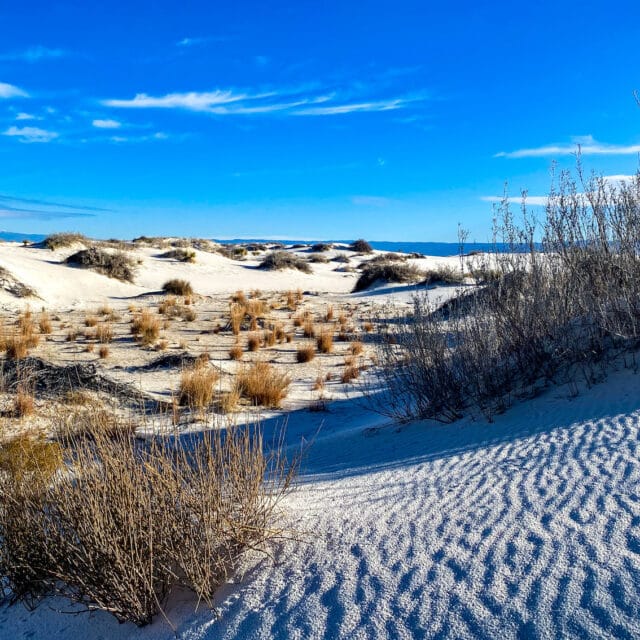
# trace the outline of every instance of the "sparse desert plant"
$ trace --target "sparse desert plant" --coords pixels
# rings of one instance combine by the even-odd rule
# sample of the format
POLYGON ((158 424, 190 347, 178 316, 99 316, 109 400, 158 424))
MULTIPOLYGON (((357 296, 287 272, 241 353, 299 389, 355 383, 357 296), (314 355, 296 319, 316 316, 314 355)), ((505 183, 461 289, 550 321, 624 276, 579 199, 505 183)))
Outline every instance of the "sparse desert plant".
POLYGON ((344 369, 342 373, 341 378, 342 383, 347 384, 353 381, 358 378, 360 374, 360 370, 357 364, 347 364, 344 369))
POLYGON ((320 353, 325 354, 330 354, 333 350, 333 332, 327 329, 323 329, 317 338, 317 348, 320 353))
POLYGON ((180 262, 195 263, 196 261, 196 255, 195 251, 181 248, 172 249, 159 255, 158 257, 168 259, 173 259, 180 262))
POLYGON ((261 343, 261 339, 260 335, 256 333, 253 333, 248 336, 247 341, 247 351, 254 352, 259 350, 261 343))
POLYGON ((197 316, 197 314, 194 309, 191 308, 183 309, 183 310, 181 314, 182 318, 187 322, 192 322, 196 320, 197 316))
POLYGON ((245 292, 241 290, 238 290, 232 295, 231 300, 232 302, 237 303, 242 305, 246 305, 247 299, 245 292))
POLYGON ((53 327, 51 319, 49 315, 46 311, 42 311, 39 318, 38 324, 40 333, 44 335, 48 335, 52 333, 53 327))
POLYGON ((448 266, 442 266, 438 268, 430 270, 425 274, 424 284, 428 285, 437 283, 442 284, 462 284, 464 280, 464 275, 459 268, 448 266))
POLYGON ((263 342, 265 347, 270 347, 276 344, 276 332, 273 330, 267 330, 263 332, 263 342))
POLYGON ((105 359, 109 356, 110 352, 109 347, 104 344, 100 346, 98 353, 100 359, 105 359))
POLYGON ((298 347, 296 353, 296 359, 298 363, 307 363, 313 360, 315 356, 315 349, 313 344, 306 344, 298 347))
POLYGON ((394 263, 378 263, 365 266, 353 290, 355 292, 364 291, 376 283, 405 283, 416 282, 424 278, 424 274, 416 267, 410 264, 393 262, 394 263))
POLYGON ((83 234, 70 232, 65 232, 61 233, 57 233, 47 236, 43 242, 45 247, 53 251, 62 248, 70 247, 77 243, 88 244, 89 242, 88 238, 83 234))
POLYGON ((207 363, 196 361, 193 367, 184 370, 181 375, 179 390, 179 403, 195 409, 203 409, 209 406, 212 402, 216 383, 219 379, 219 373, 207 363))
POLYGON ((27 417, 34 413, 35 405, 35 399, 32 391, 25 384, 19 384, 17 388, 13 403, 13 415, 19 418, 27 417))
POLYGON ((349 347, 349 351, 353 356, 357 356, 362 354, 364 350, 364 346, 362 342, 358 341, 355 341, 351 343, 349 347))
POLYGON ((65 339, 68 342, 74 342, 77 340, 78 336, 78 329, 75 327, 70 327, 67 331, 65 339))
POLYGON ((131 329, 132 334, 137 338, 142 345, 147 346, 151 345, 158 339, 160 332, 160 323, 157 317, 147 310, 143 310, 140 314, 136 315, 132 320, 131 329))
POLYGON ((305 273, 311 273, 311 269, 308 263, 303 259, 293 253, 291 253, 284 251, 275 251, 268 254, 261 263, 259 267, 266 270, 272 270, 295 269, 305 273))
POLYGON ((129 621, 141 626, 151 622, 174 587, 192 590, 197 599, 210 604, 218 587, 226 581, 244 550, 261 548, 266 541, 278 535, 276 507, 292 481, 296 465, 289 465, 277 446, 270 455, 263 452, 260 429, 236 428, 205 434, 196 441, 153 439, 142 445, 125 432, 107 436, 97 426, 84 437, 67 438, 60 443, 28 440, 13 441, 0 450, 0 579, 13 600, 36 606, 47 595, 58 595, 83 605, 87 610, 107 610, 120 621, 129 621), (58 473, 64 459, 69 466, 66 472, 58 473))
POLYGON ((303 336, 307 338, 314 338, 316 334, 316 329, 313 317, 309 315, 304 321, 302 326, 303 330, 303 336))
POLYGON ((125 253, 121 251, 112 252, 101 249, 95 246, 91 246, 86 249, 77 252, 68 257, 65 262, 77 266, 94 270, 109 277, 128 282, 133 282, 135 274, 135 262, 125 253))
POLYGON ((363 239, 358 239, 353 242, 349 245, 349 249, 356 252, 360 253, 367 254, 373 253, 373 249, 367 241, 363 239))
POLYGON ((217 411, 224 414, 228 414, 234 412, 236 409, 240 400, 240 396, 239 391, 235 388, 230 389, 232 390, 220 392, 215 399, 214 404, 217 411))
POLYGON ((333 305, 329 305, 326 310, 325 315, 325 322, 330 322, 333 320, 334 316, 334 309, 333 305))
POLYGON ((231 347, 229 351, 229 355, 230 359, 235 360, 237 361, 242 359, 243 355, 243 350, 241 345, 237 344, 236 344, 231 347))
POLYGON ((84 323, 86 327, 94 327, 96 326, 98 322, 98 318, 92 315, 90 315, 85 317, 84 323))
POLYGON ((171 279, 163 284, 162 289, 165 293, 173 295, 184 296, 189 296, 194 294, 192 286, 188 281, 181 279, 171 279))
POLYGON ((365 321, 362 326, 363 330, 367 333, 372 333, 375 327, 371 321, 365 321))
POLYGON ((333 247, 333 245, 329 243, 316 243, 311 246, 311 251, 314 252, 325 252, 331 250, 333 247))
POLYGON ((168 349, 169 343, 166 339, 163 339, 159 340, 155 347, 157 351, 164 351, 168 349))
POLYGON ((252 365, 244 368, 238 374, 236 381, 236 388, 241 395, 256 405, 274 408, 279 408, 287 393, 290 382, 290 378, 287 373, 279 371, 268 363, 259 361, 252 365))
POLYGON ((94 339, 103 344, 108 344, 112 342, 113 338, 113 330, 112 325, 108 322, 104 322, 97 325, 94 330, 94 339))
POLYGON ((4 337, 3 346, 6 351, 7 358, 13 360, 18 360, 26 358, 29 352, 28 342, 22 335, 16 334, 4 337))

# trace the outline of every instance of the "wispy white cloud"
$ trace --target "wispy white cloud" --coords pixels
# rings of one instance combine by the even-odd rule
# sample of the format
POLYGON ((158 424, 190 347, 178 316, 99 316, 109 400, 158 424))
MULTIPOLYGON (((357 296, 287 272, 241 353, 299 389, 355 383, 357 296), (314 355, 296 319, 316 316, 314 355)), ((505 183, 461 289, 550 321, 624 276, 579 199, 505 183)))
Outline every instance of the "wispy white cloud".
POLYGON ((28 93, 14 85, 8 84, 9 83, 0 82, 0 99, 18 98, 23 97, 28 97, 28 93))
POLYGON ((16 114, 15 118, 17 121, 38 120, 42 118, 39 118, 39 117, 29 113, 24 112, 20 112, 16 114))
POLYGON ((111 119, 94 119, 92 122, 92 126, 96 128, 105 129, 117 129, 121 127, 121 122, 111 119))
POLYGON ((523 158, 557 156, 563 156, 575 154, 579 151, 583 155, 632 155, 640 153, 640 144, 619 145, 615 144, 601 143, 595 140, 591 135, 586 136, 577 136, 573 137, 571 143, 545 145, 540 147, 526 148, 508 152, 503 152, 496 153, 494 157, 517 158, 523 158))
POLYGON ((111 136, 108 140, 113 143, 121 144, 126 143, 142 142, 158 140, 166 140, 170 137, 166 132, 159 131, 152 134, 146 135, 131 136, 117 135, 111 136))
POLYGON ((29 143, 44 143, 49 142, 59 137, 57 132, 45 130, 37 127, 21 127, 11 126, 2 133, 3 136, 16 137, 22 142, 29 143))
MULTIPOLYGON (((605 175, 601 177, 609 186, 617 188, 625 183, 630 182, 636 179, 636 175, 621 174, 605 175)), ((527 194, 525 199, 526 205, 539 206, 546 206, 549 199, 547 195, 541 196, 531 195, 527 194)), ((485 202, 496 203, 505 201, 504 196, 483 196, 479 199, 485 202)), ((511 204, 520 204, 524 201, 522 195, 518 196, 510 196, 505 199, 511 204)), ((581 196, 585 194, 581 193, 577 194, 581 196)))
POLYGON ((185 48, 198 46, 206 44, 210 42, 224 42, 229 40, 228 36, 203 36, 199 37, 185 37, 179 40, 175 43, 176 47, 185 48))
POLYGON ((388 205, 392 202, 389 198, 380 196, 362 195, 352 196, 351 201, 355 206, 380 207, 384 207, 388 205))
POLYGON ((129 99, 111 99, 103 100, 102 105, 110 107, 136 109, 177 109, 221 115, 232 115, 281 114, 301 116, 326 116, 365 112, 378 112, 402 109, 426 100, 426 95, 403 96, 372 100, 345 100, 340 92, 315 86, 288 89, 252 92, 229 89, 200 92, 172 93, 156 96, 140 93, 129 99))
POLYGON ((36 62, 43 59, 62 58, 70 55, 70 52, 57 48, 51 48, 40 45, 37 45, 26 49, 26 50, 10 52, 0 54, 0 61, 17 61, 36 62))

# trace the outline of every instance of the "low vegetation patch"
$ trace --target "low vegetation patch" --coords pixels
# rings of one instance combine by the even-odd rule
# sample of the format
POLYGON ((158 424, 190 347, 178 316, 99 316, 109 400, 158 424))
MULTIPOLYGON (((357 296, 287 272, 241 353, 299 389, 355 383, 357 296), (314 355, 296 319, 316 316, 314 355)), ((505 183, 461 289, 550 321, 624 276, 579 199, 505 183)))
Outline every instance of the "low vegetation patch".
POLYGON ((195 263, 196 261, 196 255, 195 251, 181 248, 172 249, 159 255, 158 257, 168 259, 173 259, 180 262, 195 263))
POLYGON ((416 282, 424 278, 424 274, 416 267, 410 264, 394 262, 384 262, 380 263, 369 264, 365 266, 353 290, 354 292, 358 292, 366 290, 376 283, 405 283, 416 282))
POLYGON ((219 432, 206 433, 196 440, 155 439, 140 443, 125 432, 107 436, 97 428, 84 436, 54 442, 20 439, 0 447, 0 585, 8 600, 36 607, 47 596, 60 595, 89 609, 107 611, 120 620, 142 625, 150 623, 174 588, 188 589, 210 606, 216 589, 228 579, 243 551, 263 549, 266 542, 279 535, 277 506, 294 477, 295 464, 288 464, 278 448, 265 455, 259 428, 230 428, 221 436, 219 432))
POLYGON ((120 251, 112 252, 92 246, 73 254, 66 259, 66 263, 90 269, 109 277, 128 282, 133 282, 134 278, 135 263, 132 258, 125 253, 120 251))
POLYGON ((311 273, 311 268, 305 260, 294 254, 284 251, 275 251, 268 254, 264 259, 260 265, 260 269, 271 270, 295 269, 305 273, 311 273))
POLYGON ((61 233, 57 233, 47 236, 43 242, 45 247, 53 251, 62 248, 67 248, 79 243, 84 244, 89 244, 89 240, 84 234, 69 232, 65 232, 61 233))
POLYGON ((181 279, 172 279, 165 282, 162 287, 162 290, 167 294, 182 296, 189 296, 194 294, 192 286, 188 281, 181 279))
POLYGON ((281 372, 268 363, 259 361, 241 370, 238 374, 236 382, 236 387, 241 396, 247 399, 253 404, 270 408, 279 408, 287 393, 291 380, 287 373, 281 372))
POLYGON ((368 254, 373 253, 373 249, 369 242, 363 239, 358 239, 353 242, 349 245, 349 249, 355 252, 364 254, 368 254))

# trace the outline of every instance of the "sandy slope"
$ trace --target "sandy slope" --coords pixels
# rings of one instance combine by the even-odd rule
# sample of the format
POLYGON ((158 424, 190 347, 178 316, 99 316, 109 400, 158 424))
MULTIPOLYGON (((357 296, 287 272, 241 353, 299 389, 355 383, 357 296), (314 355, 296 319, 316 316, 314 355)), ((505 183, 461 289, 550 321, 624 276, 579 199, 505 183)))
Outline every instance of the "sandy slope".
MULTIPOLYGON (((637 376, 625 371, 576 398, 568 399, 566 389, 554 388, 538 399, 517 406, 491 424, 466 420, 450 426, 421 423, 403 427, 365 428, 381 420, 348 401, 335 404, 327 414, 293 413, 289 423, 290 440, 312 435, 320 421, 325 424, 306 461, 299 488, 286 504, 295 527, 311 532, 300 542, 283 542, 276 551, 275 561, 246 559, 244 579, 224 590, 220 597, 218 621, 208 612, 194 613, 192 602, 175 600, 170 608, 180 639, 224 638, 630 638, 640 636, 640 411, 637 376)), ((142 630, 118 624, 106 615, 80 616, 56 615, 46 605, 32 614, 19 607, 0 609, 0 638, 172 638, 174 633, 161 620, 142 630)))

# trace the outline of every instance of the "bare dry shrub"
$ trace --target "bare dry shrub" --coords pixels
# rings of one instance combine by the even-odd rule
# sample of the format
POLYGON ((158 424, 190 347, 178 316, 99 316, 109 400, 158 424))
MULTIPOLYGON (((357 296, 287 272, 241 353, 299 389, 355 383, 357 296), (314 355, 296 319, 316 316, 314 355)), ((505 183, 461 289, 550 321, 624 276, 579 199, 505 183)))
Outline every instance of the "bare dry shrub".
POLYGON ((276 447, 265 455, 259 428, 230 428, 223 437, 219 432, 208 433, 193 441, 156 438, 143 443, 121 433, 109 438, 97 429, 88 437, 71 439, 63 444, 22 442, 0 449, 0 571, 4 593, 12 599, 36 607, 46 595, 60 595, 91 610, 100 609, 141 626, 151 622, 174 587, 187 588, 210 606, 216 589, 227 580, 244 550, 264 548, 266 542, 279 534, 277 503, 289 488, 295 470, 276 447), (59 472, 62 459, 67 461, 67 469, 59 472))
POLYGON ((110 252, 95 246, 91 246, 86 249, 81 250, 67 258, 65 262, 67 263, 94 270, 109 277, 129 282, 133 282, 135 274, 135 264, 131 257, 122 251, 110 252))
POLYGON ((259 266, 260 269, 271 270, 296 269, 304 273, 311 273, 311 268, 307 262, 295 254, 284 251, 274 251, 266 256, 259 266))
POLYGON ((158 339, 160 332, 160 323, 157 317, 147 310, 144 310, 132 319, 131 330, 132 333, 142 345, 147 346, 151 345, 158 339))
POLYGON ((416 298, 412 314, 388 325, 390 330, 379 343, 379 370, 391 393, 385 395, 386 410, 397 418, 430 417, 444 421, 455 420, 467 411, 480 411, 489 419, 507 408, 514 397, 529 397, 548 384, 575 381, 578 376, 590 385, 605 375, 608 362, 622 352, 636 349, 640 332, 640 260, 636 251, 640 241, 640 175, 618 187, 595 175, 585 179, 578 164, 578 182, 564 172, 552 187, 540 233, 525 204, 521 222, 516 223, 506 198, 499 208, 495 236, 509 250, 488 256, 482 268, 498 269, 501 276, 435 310, 426 299, 416 298), (543 237, 541 246, 535 243, 537 233, 543 237))
POLYGON ((296 352, 296 359, 298 363, 305 363, 309 362, 313 360, 315 356, 315 347, 311 344, 308 344, 299 346, 296 352))
POLYGON ((179 401, 181 405, 197 409, 202 409, 208 407, 212 402, 216 384, 220 377, 218 371, 203 361, 197 361, 192 368, 186 369, 182 372, 179 387, 179 401))
POLYGON ((4 342, 7 358, 14 360, 26 358, 29 352, 27 340, 22 335, 13 335, 5 337, 4 342))
POLYGON ((182 296, 186 296, 193 295, 194 291, 191 285, 188 281, 180 279, 171 279, 163 284, 162 289, 165 293, 175 295, 182 296))
POLYGON ((424 278, 424 274, 419 269, 413 265, 395 262, 386 262, 382 263, 367 264, 363 269, 362 273, 355 285, 353 291, 358 292, 366 290, 376 283, 405 283, 416 282, 424 278))
POLYGON ((291 379, 287 373, 279 371, 268 363, 259 361, 241 370, 238 374, 236 382, 236 388, 240 394, 254 404, 272 408, 278 408, 286 396, 291 379))
POLYGON ((77 243, 87 244, 89 240, 85 235, 78 233, 64 232, 62 233, 57 233, 47 236, 43 242, 44 246, 52 251, 61 248, 70 247, 77 243))

